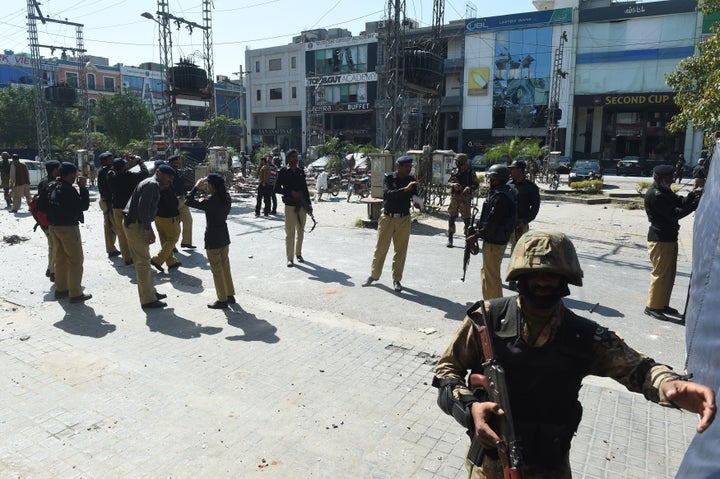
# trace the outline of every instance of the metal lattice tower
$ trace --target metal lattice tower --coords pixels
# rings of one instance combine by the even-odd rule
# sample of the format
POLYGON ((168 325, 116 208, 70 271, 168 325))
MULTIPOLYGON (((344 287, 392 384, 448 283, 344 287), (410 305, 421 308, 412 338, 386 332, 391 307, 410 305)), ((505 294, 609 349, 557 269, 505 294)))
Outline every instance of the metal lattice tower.
POLYGON ((37 30, 36 19, 43 19, 35 0, 28 0, 27 5, 27 11, 29 43, 31 54, 31 61, 33 77, 33 83, 35 92, 34 97, 38 150, 38 155, 42 161, 46 161, 50 159, 50 150, 51 150, 49 129, 43 93, 43 79, 41 66, 40 49, 37 30), (39 17, 35 15, 35 8, 38 8, 39 17))
POLYGON ((405 21, 406 0, 388 0, 386 29, 384 47, 384 70, 385 80, 384 84, 386 96, 381 106, 383 113, 382 143, 385 150, 393 152, 406 150, 407 140, 399 114, 402 110, 404 98, 402 81, 401 77, 403 69, 402 45, 403 41, 403 25, 405 21))
POLYGON ((554 57, 550 97, 547 112, 546 135, 545 145, 548 147, 548 152, 556 151, 557 147, 559 122, 561 113, 559 106, 560 97, 561 81, 566 78, 567 74, 562 68, 563 66, 564 44, 568 41, 567 34, 564 30, 561 35, 558 48, 556 48, 554 57))
POLYGON ((33 77, 35 113, 38 145, 38 155, 43 162, 51 159, 51 142, 43 87, 46 80, 43 78, 40 48, 48 48, 52 50, 70 50, 76 55, 76 59, 79 63, 78 68, 78 93, 81 111, 83 115, 83 147, 89 147, 89 111, 87 87, 85 52, 83 38, 83 24, 48 18, 43 16, 37 0, 27 0, 27 20, 29 45, 31 53, 31 62, 33 77), (37 29, 37 19, 44 24, 49 22, 69 26, 74 26, 76 30, 76 48, 61 46, 40 44, 37 29))
MULTIPOLYGON (((427 100, 428 110, 430 113, 425 127, 426 137, 426 141, 432 148, 437 149, 439 140, 439 128, 441 105, 441 99, 444 82, 444 77, 436 86, 436 94, 429 96, 427 100)), ((445 4, 445 0, 434 0, 433 5, 433 10, 432 41, 430 47, 430 51, 442 56, 442 44, 441 39, 444 20, 445 4)))
POLYGON ((209 120, 215 117, 214 85, 214 73, 213 48, 212 21, 211 12, 213 7, 212 0, 203 0, 203 41, 205 68, 208 78, 208 111, 206 116, 209 120))

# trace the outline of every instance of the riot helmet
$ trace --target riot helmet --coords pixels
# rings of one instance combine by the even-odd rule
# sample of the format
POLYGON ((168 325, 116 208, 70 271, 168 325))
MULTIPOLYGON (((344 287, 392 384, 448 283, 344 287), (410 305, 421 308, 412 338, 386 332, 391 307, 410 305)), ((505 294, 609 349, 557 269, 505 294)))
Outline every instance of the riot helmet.
POLYGON ((487 172, 486 177, 491 180, 494 179, 502 183, 507 183, 510 178, 510 171, 507 166, 499 164, 495 164, 490 167, 487 172))

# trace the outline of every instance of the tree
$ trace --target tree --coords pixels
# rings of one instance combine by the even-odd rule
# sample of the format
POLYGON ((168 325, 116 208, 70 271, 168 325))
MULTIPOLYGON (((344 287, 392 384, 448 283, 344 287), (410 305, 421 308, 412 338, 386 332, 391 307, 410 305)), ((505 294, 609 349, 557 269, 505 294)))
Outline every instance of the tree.
POLYGON ((153 125, 153 115, 142 102, 139 96, 128 93, 118 93, 112 96, 100 96, 97 107, 97 122, 104 127, 105 132, 117 145, 125 145, 134 139, 140 139, 149 138, 153 125))
POLYGON ((221 115, 205 121, 205 124, 198 129, 198 136, 204 141, 207 146, 231 146, 239 148, 241 145, 241 140, 243 133, 242 120, 234 119, 221 115))
MULTIPOLYGON (((697 45, 697 54, 682 60, 674 71, 665 75, 665 81, 676 93, 675 101, 681 112, 674 116, 667 125, 668 130, 675 132, 681 132, 691 126, 696 129, 709 133, 720 130, 720 39, 717 34, 720 30, 717 24, 711 27, 714 36, 697 45)), ((698 5, 698 10, 707 15, 720 10, 720 0, 701 0, 698 5)))
POLYGON ((537 138, 526 138, 522 139, 516 136, 512 140, 489 146, 485 152, 485 157, 493 163, 497 163, 503 160, 505 164, 510 164, 517 156, 523 156, 536 157, 541 149, 540 144, 542 140, 537 138))
POLYGON ((34 148, 37 143, 37 134, 35 118, 34 97, 34 89, 30 88, 12 86, 0 91, 0 136, 2 143, 6 146, 11 146, 29 148, 34 148))

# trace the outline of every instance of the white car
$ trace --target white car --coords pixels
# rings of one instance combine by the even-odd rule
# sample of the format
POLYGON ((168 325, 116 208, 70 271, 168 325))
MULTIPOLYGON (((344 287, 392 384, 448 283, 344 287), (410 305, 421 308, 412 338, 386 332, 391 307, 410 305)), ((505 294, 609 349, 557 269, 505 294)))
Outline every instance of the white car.
POLYGON ((42 179, 46 177, 46 169, 43 163, 39 161, 26 159, 18 159, 21 163, 25 164, 29 172, 30 184, 31 187, 37 187, 42 179))

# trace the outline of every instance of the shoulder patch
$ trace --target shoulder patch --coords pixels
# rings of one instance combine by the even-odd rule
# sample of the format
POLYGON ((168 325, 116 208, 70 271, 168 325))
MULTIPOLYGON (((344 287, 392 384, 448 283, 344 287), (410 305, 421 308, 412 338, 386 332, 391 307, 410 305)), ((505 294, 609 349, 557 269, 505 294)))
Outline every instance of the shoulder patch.
POLYGON ((597 341, 599 341, 605 339, 608 333, 609 329, 598 325, 595 330, 593 334, 593 339, 597 341))

